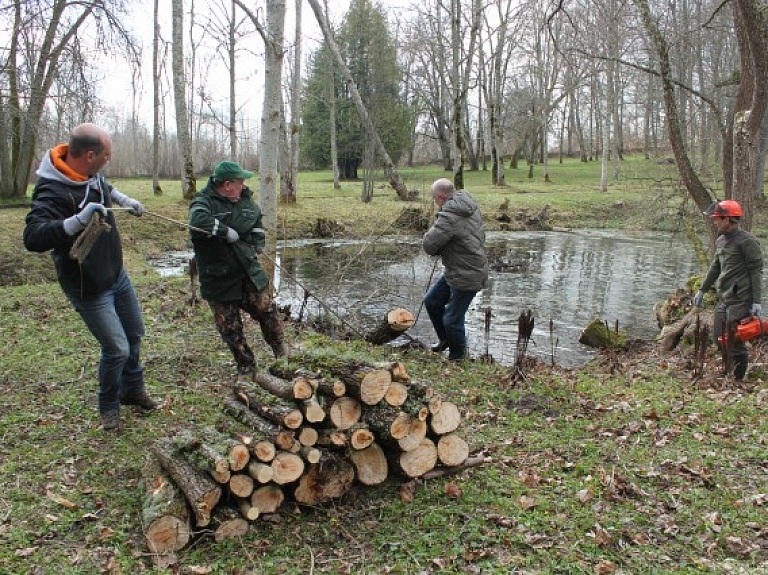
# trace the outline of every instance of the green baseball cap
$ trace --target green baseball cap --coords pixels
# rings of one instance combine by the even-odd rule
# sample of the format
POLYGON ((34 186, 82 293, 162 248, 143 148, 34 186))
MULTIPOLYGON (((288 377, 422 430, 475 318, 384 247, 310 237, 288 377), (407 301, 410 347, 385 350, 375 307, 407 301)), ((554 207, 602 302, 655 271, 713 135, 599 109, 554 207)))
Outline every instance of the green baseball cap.
POLYGON ((230 180, 247 179, 251 178, 255 173, 243 169, 240 165, 235 162, 229 161, 222 161, 217 164, 214 169, 213 176, 214 181, 218 182, 222 182, 230 180))

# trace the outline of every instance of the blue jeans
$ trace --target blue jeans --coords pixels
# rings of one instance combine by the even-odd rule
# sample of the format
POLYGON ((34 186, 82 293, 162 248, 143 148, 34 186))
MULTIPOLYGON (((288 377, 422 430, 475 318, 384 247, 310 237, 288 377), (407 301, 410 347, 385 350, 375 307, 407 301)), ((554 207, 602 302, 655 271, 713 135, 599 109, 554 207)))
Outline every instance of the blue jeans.
POLYGON ((466 353, 465 315, 477 291, 463 291, 450 287, 442 275, 424 296, 424 304, 436 333, 440 341, 447 341, 449 348, 449 359, 456 360, 463 358, 466 353))
POLYGON ((126 271, 122 270, 114 285, 95 296, 84 299, 77 293, 65 290, 65 294, 101 346, 101 354, 98 371, 99 387, 98 400, 99 412, 103 414, 109 411, 119 410, 119 395, 140 393, 144 388, 143 369, 140 363, 141 340, 145 330, 138 299, 126 271))

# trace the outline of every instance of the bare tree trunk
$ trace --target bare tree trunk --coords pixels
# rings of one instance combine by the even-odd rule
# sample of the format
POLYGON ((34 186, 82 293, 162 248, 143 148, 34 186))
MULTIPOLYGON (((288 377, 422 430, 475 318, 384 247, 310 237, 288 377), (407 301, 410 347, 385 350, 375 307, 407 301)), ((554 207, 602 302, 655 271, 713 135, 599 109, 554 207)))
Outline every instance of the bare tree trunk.
POLYGON ((267 6, 267 33, 265 37, 265 91, 261 125, 261 134, 259 150, 259 203, 262 211, 264 227, 267 231, 266 253, 271 257, 270 264, 265 271, 273 283, 274 277, 274 267, 271 262, 275 257, 277 249, 277 198, 276 188, 278 179, 278 154, 282 100, 281 94, 282 84, 282 72, 284 53, 284 26, 286 7, 285 0, 271 0, 267 6))
POLYGON ((21 28, 28 25, 22 16, 22 2, 13 2, 14 17, 6 63, 3 70, 8 74, 9 96, 5 103, 9 108, 3 113, 9 125, 0 126, 11 140, 11 145, 3 148, 7 154, 0 164, 10 166, 9 170, 0 172, 0 198, 25 198, 28 180, 35 154, 38 137, 39 119, 42 117, 48 94, 55 77, 59 59, 84 22, 89 19, 96 5, 88 3, 82 4, 81 12, 64 19, 63 14, 70 4, 63 2, 55 3, 47 20, 47 28, 39 33, 42 43, 38 51, 39 57, 22 94, 19 88, 19 73, 17 59, 17 52, 28 48, 21 45, 21 28), (22 99, 26 104, 26 109, 22 104, 22 99))
MULTIPOLYGON (((659 28, 652 14, 647 0, 632 0, 639 9, 643 24, 650 37, 658 58, 667 118, 667 128, 670 142, 680 176, 688 192, 698 208, 703 212, 712 201, 709 193, 694 169, 685 148, 685 142, 675 102, 668 45, 659 28)), ((708 228, 710 235, 710 243, 714 246, 714 230, 711 224, 708 228)))
POLYGON ((231 13, 229 21, 229 40, 227 48, 229 63, 229 114, 228 127, 230 146, 230 156, 233 160, 237 160, 238 147, 236 121, 237 110, 236 103, 236 92, 235 88, 236 80, 236 24, 235 5, 234 0, 231 1, 231 13))
POLYGON ((744 210, 743 226, 747 229, 751 229, 753 199, 755 195, 760 161, 760 134, 768 100, 768 80, 765 76, 765 67, 768 63, 768 27, 763 3, 756 0, 738 0, 732 5, 734 22, 739 43, 741 58, 741 74, 735 109, 733 136, 733 174, 732 197, 741 203, 744 210))
POLYGON ((288 169, 291 197, 280 196, 283 201, 296 202, 300 153, 300 113, 301 91, 302 43, 302 0, 295 0, 296 21, 294 39, 294 59, 290 106, 291 110, 291 116, 289 133, 290 137, 290 165, 288 169))
POLYGON ((408 191, 401 177, 382 142, 375 127, 370 119, 350 72, 342 58, 327 21, 317 0, 308 0, 309 3, 322 30, 325 41, 337 64, 346 82, 362 123, 369 134, 384 164, 384 170, 390 184, 394 189, 401 200, 409 199, 408 191))
POLYGON ((153 90, 153 129, 152 152, 152 169, 153 191, 155 195, 162 195, 162 190, 159 181, 159 159, 160 125, 159 115, 160 113, 160 75, 159 52, 160 33, 159 16, 159 0, 154 0, 153 17, 153 63, 152 68, 153 90))
POLYGON ((187 107, 183 41, 183 0, 172 0, 172 63, 177 135, 181 160, 181 174, 182 196, 186 199, 191 199, 196 192, 196 182, 189 130, 187 107))

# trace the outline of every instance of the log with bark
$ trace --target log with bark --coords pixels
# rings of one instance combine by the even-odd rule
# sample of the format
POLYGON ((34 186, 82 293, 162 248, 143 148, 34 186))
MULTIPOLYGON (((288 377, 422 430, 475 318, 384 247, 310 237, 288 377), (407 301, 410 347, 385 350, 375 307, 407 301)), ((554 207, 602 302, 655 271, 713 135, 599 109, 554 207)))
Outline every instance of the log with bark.
POLYGON ((234 539, 245 536, 249 530, 250 524, 241 514, 238 510, 228 505, 218 505, 215 509, 212 515, 210 524, 214 531, 214 538, 216 542, 234 539))
POLYGON ((261 484, 269 483, 273 479, 274 473, 271 465, 260 461, 252 460, 247 467, 248 474, 257 482, 261 484))
POLYGON ((361 401, 363 404, 371 406, 380 402, 385 396, 392 382, 392 373, 387 369, 364 366, 353 368, 346 372, 336 374, 344 383, 346 387, 346 393, 350 396, 361 401))
POLYGON ((417 448, 409 451, 400 453, 390 452, 388 456, 391 467, 394 472, 410 478, 416 478, 422 476, 435 468, 437 461, 437 448, 435 444, 432 440, 426 438, 422 440, 417 448))
POLYGON ((300 456, 294 453, 283 451, 279 451, 271 463, 273 471, 273 482, 279 485, 283 485, 295 481, 301 477, 305 469, 305 462, 300 456))
POLYGON ((362 415, 362 407, 359 401, 351 397, 346 396, 336 399, 331 405, 328 413, 330 423, 338 430, 344 430, 349 429, 359 422, 362 415))
POLYGON ((229 462, 226 456, 218 449, 205 442, 204 438, 188 429, 177 432, 171 439, 176 449, 192 464, 208 472, 215 481, 220 484, 226 484, 229 480, 231 475, 229 462))
POLYGON ((294 499, 299 503, 310 505, 317 505, 340 497, 349 491, 354 481, 355 473, 353 465, 345 458, 338 454, 326 452, 319 463, 310 465, 308 472, 302 475, 294 492, 294 499))
POLYGON ((454 431, 459 427, 461 420, 461 416, 458 407, 455 403, 448 401, 441 401, 439 410, 432 414, 429 420, 430 427, 433 432, 438 435, 443 435, 454 431))
POLYGON ((250 428, 256 436, 271 442, 280 449, 290 449, 295 441, 292 431, 282 429, 277 425, 264 419, 259 415, 250 410, 246 405, 233 398, 226 398, 224 402, 224 412, 231 416, 250 428))
POLYGON ((457 466, 465 462, 469 455, 469 446, 466 440, 456 433, 452 432, 444 435, 440 437, 437 443, 437 455, 440 462, 445 465, 451 467, 457 466))
POLYGON ((381 345, 390 342, 400 336, 412 326, 414 322, 414 315, 409 311, 403 308, 396 308, 389 311, 373 330, 366 334, 365 340, 375 345, 381 345))
POLYGON ((150 552, 163 555, 172 553, 181 549, 190 541, 191 525, 187 500, 181 491, 161 468, 156 459, 150 459, 142 470, 142 480, 141 484, 144 494, 142 510, 142 529, 150 552))
POLYGON ((85 228, 78 236, 70 249, 70 257, 82 264, 89 254, 94 244, 103 233, 109 233, 113 227, 99 214, 94 214, 85 228))
POLYGON ((354 450, 349 453, 349 459, 354 467, 357 480, 364 485, 377 485, 383 483, 386 479, 388 475, 389 469, 386 455, 383 449, 377 443, 373 443, 365 449, 359 450, 354 450))
POLYGON ((193 511, 197 527, 204 527, 209 524, 211 513, 221 497, 221 488, 203 471, 186 461, 177 451, 169 439, 165 438, 154 442, 153 451, 161 465, 171 478, 177 487, 183 492, 193 511))
POLYGON ((404 438, 409 433, 412 416, 392 406, 383 403, 378 405, 370 407, 366 410, 366 414, 365 421, 367 425, 376 436, 387 442, 404 438))
POLYGON ((235 397, 247 406, 252 411, 267 420, 290 429, 296 429, 303 423, 304 417, 301 411, 292 403, 287 403, 280 398, 257 386, 240 382, 234 388, 235 397))
POLYGON ((268 514, 276 512, 285 499, 285 494, 281 486, 273 483, 258 487, 251 496, 250 500, 250 504, 262 514, 268 514))
POLYGON ((237 473, 233 474, 228 483, 229 492, 236 497, 241 498, 249 498, 254 489, 254 479, 247 473, 237 473))

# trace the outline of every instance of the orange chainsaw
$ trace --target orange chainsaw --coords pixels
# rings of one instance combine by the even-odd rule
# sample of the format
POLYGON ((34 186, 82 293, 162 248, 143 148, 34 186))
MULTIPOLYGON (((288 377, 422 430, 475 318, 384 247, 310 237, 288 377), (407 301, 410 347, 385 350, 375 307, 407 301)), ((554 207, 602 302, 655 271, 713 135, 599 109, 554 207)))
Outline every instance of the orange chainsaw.
MULTIPOLYGON (((763 336, 768 336, 768 320, 764 320, 756 316, 752 316, 747 318, 742 319, 738 324, 735 331, 735 339, 740 342, 745 342, 763 336)), ((724 346, 728 344, 728 334, 724 334, 718 338, 719 343, 724 346)))

